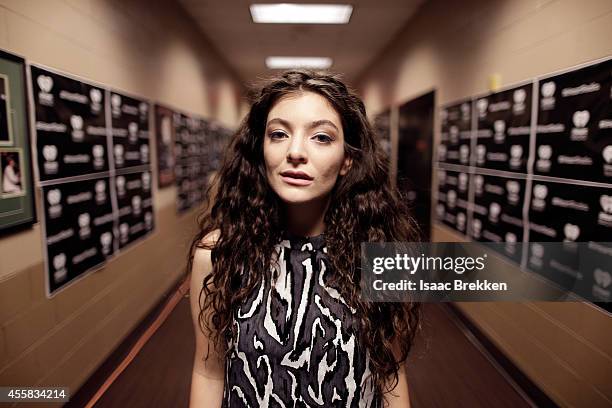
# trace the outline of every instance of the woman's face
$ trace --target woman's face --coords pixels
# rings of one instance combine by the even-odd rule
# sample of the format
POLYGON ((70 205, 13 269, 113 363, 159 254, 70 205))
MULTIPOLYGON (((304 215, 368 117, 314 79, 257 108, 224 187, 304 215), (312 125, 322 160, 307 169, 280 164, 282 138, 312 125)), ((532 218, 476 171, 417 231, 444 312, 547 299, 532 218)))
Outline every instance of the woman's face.
POLYGON ((283 202, 296 204, 326 198, 334 186, 339 175, 346 175, 352 161, 344 153, 344 135, 339 115, 329 102, 322 96, 316 93, 305 91, 281 97, 272 107, 267 118, 263 150, 268 182, 283 202))

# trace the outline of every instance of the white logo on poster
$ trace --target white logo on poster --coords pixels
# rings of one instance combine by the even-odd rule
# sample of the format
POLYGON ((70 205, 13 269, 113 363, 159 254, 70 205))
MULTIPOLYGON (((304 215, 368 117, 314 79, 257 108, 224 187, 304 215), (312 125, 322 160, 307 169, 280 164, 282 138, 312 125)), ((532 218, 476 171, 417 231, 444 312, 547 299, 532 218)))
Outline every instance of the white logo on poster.
POLYGON ((148 104, 145 102, 141 102, 139 105, 139 111, 141 116, 146 116, 146 115, 148 111, 148 104))
POLYGON ((104 146, 99 144, 97 144, 92 147, 93 163, 94 168, 99 169, 103 167, 104 165, 104 146))
POLYGON ((457 214, 456 223, 457 228, 459 231, 463 231, 465 230, 466 222, 466 218, 465 213, 461 212, 457 214))
POLYGON ((588 122, 590 118, 590 114, 588 110, 584 110, 582 111, 578 111, 574 112, 573 117, 573 121, 574 125, 578 128, 581 128, 585 127, 588 122))
POLYGON ((120 240, 121 244, 126 244, 129 238, 129 227, 127 223, 123 223, 119 225, 120 236, 120 240))
POLYGON ((71 136, 72 134, 72 140, 76 142, 80 142, 83 141, 84 137, 84 131, 82 130, 83 124, 83 120, 81 116, 77 115, 72 115, 70 119, 70 123, 72 128, 71 136))
POLYGON ((101 106, 102 94, 101 90, 96 88, 92 88, 90 91, 90 99, 91 103, 90 106, 91 110, 93 113, 97 113, 101 110, 101 106))
POLYGON ((438 173, 438 184, 439 186, 443 186, 445 184, 446 180, 446 172, 443 170, 439 170, 438 173))
POLYGON ((457 126, 451 126, 449 130, 450 140, 451 143, 454 144, 458 143, 459 137, 459 131, 457 126))
POLYGON ((438 160, 441 161, 445 161, 446 159, 447 149, 445 145, 439 145, 438 148, 438 160))
POLYGON ((37 83, 40 89, 38 96, 39 101, 40 105, 53 106, 54 102, 54 96, 50 92, 53 86, 53 80, 51 77, 44 75, 39 75, 37 78, 37 83))
POLYGON ((116 179, 116 181, 117 193, 119 197, 123 197, 124 196, 126 191, 125 188, 125 177, 123 176, 118 176, 116 179))
POLYGON ((458 187, 459 191, 465 191, 467 190, 468 178, 467 174, 465 173, 460 173, 458 177, 458 187))
POLYGON ((501 120, 498 120, 494 121, 494 141, 498 143, 502 143, 505 139, 505 133, 506 125, 505 121, 501 120))
POLYGON ((144 144, 140 146, 140 152, 141 162, 143 163, 147 163, 149 160, 149 146, 146 144, 144 144))
POLYGON ((479 99, 476 104, 478 109, 479 117, 482 118, 486 117, 486 113, 488 106, 488 100, 485 98, 481 99, 479 99))
POLYGON ((541 171, 549 171, 551 164, 552 149, 550 145, 540 145, 537 151, 539 159, 537 160, 536 165, 537 169, 541 171))
POLYGON ((141 205, 142 201, 140 196, 134 196, 131 201, 132 205, 133 213, 135 216, 139 216, 141 212, 141 205))
POLYGON ((37 82, 39 86, 42 91, 47 93, 50 92, 53 86, 53 80, 51 77, 44 75, 39 75, 37 78, 37 82))
POLYGON ((459 149, 460 158, 460 162, 464 164, 467 164, 469 161, 469 149, 468 145, 461 145, 459 149))
POLYGON ((90 91, 90 98, 92 102, 93 103, 98 104, 101 102, 102 98, 102 94, 100 90, 96 88, 92 88, 90 91))
POLYGON ((481 195, 483 193, 484 177, 481 175, 476 175, 474 179, 475 185, 475 192, 477 195, 481 195))
POLYGON ((45 174, 53 174, 57 173, 60 164, 56 161, 58 152, 56 145, 45 145, 42 150, 43 157, 45 158, 45 163, 44 161, 43 167, 45 174))
POLYGON ((150 185, 151 177, 150 173, 146 172, 143 172, 141 178, 142 180, 143 190, 146 191, 150 190, 150 185))
POLYGON ((121 105, 122 100, 120 95, 116 94, 113 94, 111 98, 111 102, 113 109, 119 109, 121 105))
POLYGON ((514 91, 513 96, 514 105, 513 106, 513 111, 515 114, 519 114, 523 112, 525 110, 525 106, 526 92, 525 90, 521 88, 514 91))
POLYGON ((486 153, 486 149, 485 145, 481 144, 478 144, 476 148, 476 160, 478 165, 482 165, 485 163, 486 153))
POLYGON ((511 232, 507 232, 505 235, 505 249, 507 253, 514 254, 516 251, 516 246, 517 238, 516 234, 515 234, 511 232))
POLYGON ((563 230, 565 237, 564 242, 574 242, 578 237, 580 233, 580 228, 576 225, 570 223, 566 223, 563 230))
POLYGON ((104 255, 108 255, 111 251, 112 235, 110 232, 104 232, 100 237, 100 242, 102 246, 102 250, 101 250, 104 255))
POLYGON ((556 88, 555 83, 551 81, 544 83, 541 87, 541 92, 542 96, 541 103, 541 108, 544 110, 549 110, 554 108, 555 104, 555 100, 554 95, 556 88))
POLYGON ((477 239, 479 239, 481 235, 482 226, 482 222, 478 219, 473 219, 472 224, 472 236, 477 239))
POLYGON ((53 259, 53 266, 55 270, 53 274, 55 284, 56 283, 65 280, 67 275, 67 271, 65 267, 66 263, 66 257, 65 253, 61 253, 54 256, 53 259))
POLYGON ((609 287, 612 283, 612 275, 608 272, 598 268, 594 271, 594 279, 598 286, 599 286, 605 289, 609 287))
POLYGON ((461 106, 462 117, 463 121, 467 121, 470 120, 470 104, 468 103, 463 103, 461 106))
POLYGON ((510 180, 506 182, 507 199, 509 203, 515 205, 519 202, 519 198, 520 186, 519 182, 515 180, 510 180))
POLYGON ((95 190, 95 199, 97 204, 100 204, 106 201, 106 183, 104 180, 101 180, 97 181, 94 188, 95 190))
POLYGON ((438 219, 443 219, 445 211, 445 209, 444 204, 440 203, 438 203, 436 207, 436 214, 437 212, 438 219))
POLYGON ((90 214, 88 213, 83 213, 78 216, 78 223, 80 228, 79 233, 80 239, 84 239, 88 238, 91 234, 90 223, 90 214))
POLYGON ((51 162, 55 161, 57 157, 57 150, 56 146, 52 145, 45 145, 43 148, 43 157, 44 157, 46 161, 51 162))
POLYGON ((153 224, 153 216, 151 212, 146 212, 144 217, 146 229, 149 230, 152 228, 153 224))
POLYGON ((138 124, 135 122, 130 122, 128 126, 128 133, 129 135, 128 140, 132 143, 136 143, 138 139, 138 124))
POLYGON ((531 249, 530 254, 529 263, 534 267, 541 268, 543 264, 543 259, 545 251, 543 245, 539 243, 535 242, 531 244, 530 249, 531 249))
POLYGON ((599 202, 603 211, 600 211, 598 215, 598 224, 605 226, 612 227, 612 196, 605 195, 601 195, 599 202))
POLYGON ((533 193, 534 197, 532 201, 532 205, 533 209, 538 210, 543 210, 547 204, 545 200, 548 192, 547 186, 540 184, 536 184, 533 188, 533 193))
POLYGON ((54 218, 61 216, 62 212, 62 206, 60 205, 61 197, 61 190, 57 189, 52 189, 47 192, 47 200, 49 205, 48 209, 49 217, 54 218))
POLYGON ((510 155, 511 157, 509 161, 510 167, 514 169, 520 167, 522 161, 522 157, 523 149, 521 145, 512 145, 510 149, 510 155))
POLYGON ((119 144, 114 146, 115 162, 116 164, 120 166, 124 164, 124 147, 119 144))
POLYGON ((554 82, 550 81, 551 82, 547 82, 542 85, 541 90, 543 97, 548 98, 553 96, 555 92, 556 88, 556 86, 554 82))
POLYGON ((498 203, 494 202, 490 204, 489 209, 489 220, 494 223, 497 223, 499 219, 499 215, 501 211, 501 207, 498 203))
POLYGON ((612 145, 609 145, 605 147, 602 152, 602 155, 606 163, 612 163, 612 145))
POLYGON ((449 208, 454 208, 456 204, 456 200, 457 196, 455 191, 454 190, 450 190, 447 194, 447 203, 449 208))

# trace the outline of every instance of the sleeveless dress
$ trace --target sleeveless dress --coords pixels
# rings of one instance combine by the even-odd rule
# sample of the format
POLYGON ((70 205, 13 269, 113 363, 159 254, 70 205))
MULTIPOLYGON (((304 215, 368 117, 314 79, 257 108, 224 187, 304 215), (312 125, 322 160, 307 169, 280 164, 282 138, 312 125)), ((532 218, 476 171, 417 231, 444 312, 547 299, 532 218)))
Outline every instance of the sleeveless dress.
POLYGON ((234 314, 233 322, 238 332, 236 341, 228 345, 231 352, 225 363, 225 380, 222 407, 382 407, 381 401, 375 394, 369 368, 369 358, 365 349, 360 347, 354 309, 347 305, 336 289, 325 284, 331 271, 324 234, 312 237, 285 236, 275 248, 278 265, 273 267, 234 314))

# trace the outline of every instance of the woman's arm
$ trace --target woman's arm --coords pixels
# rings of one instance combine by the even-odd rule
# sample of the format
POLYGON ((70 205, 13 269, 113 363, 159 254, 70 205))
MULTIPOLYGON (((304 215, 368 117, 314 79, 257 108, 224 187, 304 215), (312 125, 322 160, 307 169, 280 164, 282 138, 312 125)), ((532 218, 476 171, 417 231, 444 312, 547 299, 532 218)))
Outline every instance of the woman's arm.
MULTIPOLYGON (((391 392, 386 394, 386 397, 389 403, 388 408, 409 408, 410 404, 409 391, 407 378, 406 373, 406 365, 401 363, 398 373, 398 382, 395 388, 391 392)), ((393 350, 396 358, 399 358, 399 349, 396 345, 393 350)))
MULTIPOLYGON (((198 321, 198 317, 200 310, 199 297, 204 279, 212 271, 211 250, 199 248, 195 252, 191 274, 190 289, 190 299, 192 318, 195 331, 196 343, 190 395, 190 408, 197 408, 220 407, 222 401, 224 382, 224 361, 214 349, 212 342, 210 344, 210 350, 208 359, 204 361, 209 343, 209 338, 201 331, 198 321)), ((203 239, 206 243, 214 242, 217 236, 216 231, 203 239)))

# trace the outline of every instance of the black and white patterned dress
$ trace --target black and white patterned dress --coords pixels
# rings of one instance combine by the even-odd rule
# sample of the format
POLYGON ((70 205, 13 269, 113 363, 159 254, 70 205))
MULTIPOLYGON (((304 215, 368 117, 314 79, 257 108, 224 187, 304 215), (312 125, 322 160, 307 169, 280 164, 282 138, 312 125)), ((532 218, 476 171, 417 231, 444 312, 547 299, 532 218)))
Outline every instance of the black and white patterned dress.
POLYGON ((280 270, 276 270, 277 280, 272 282, 273 270, 260 282, 248 299, 233 315, 238 334, 236 342, 230 345, 232 352, 226 361, 223 407, 380 407, 382 402, 375 396, 369 370, 369 358, 364 348, 360 347, 354 310, 347 305, 337 290, 327 285, 327 277, 331 273, 324 236, 300 237, 286 235, 276 248, 280 270))

